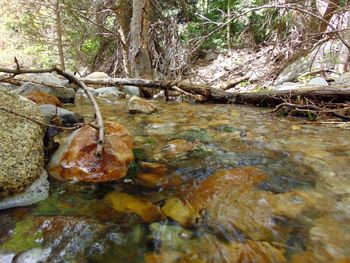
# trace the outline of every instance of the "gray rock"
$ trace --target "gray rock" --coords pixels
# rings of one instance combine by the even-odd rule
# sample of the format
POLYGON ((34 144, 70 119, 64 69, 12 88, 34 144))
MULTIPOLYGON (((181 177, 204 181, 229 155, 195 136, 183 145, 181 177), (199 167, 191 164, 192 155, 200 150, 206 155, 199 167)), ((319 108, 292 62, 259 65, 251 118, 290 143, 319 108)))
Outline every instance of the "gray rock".
POLYGON ((348 72, 346 73, 341 75, 335 80, 334 84, 350 84, 350 72, 348 72))
MULTIPOLYGON (((5 111, 0 111, 0 195, 0 199, 18 193, 25 191, 35 180, 39 178, 42 172, 44 163, 44 153, 43 140, 45 129, 40 125, 32 121, 5 111)), ((32 119, 42 122, 46 121, 35 104, 21 99, 19 95, 0 88, 0 96, 1 106, 24 116, 28 116, 32 119)))
POLYGON ((40 91, 54 96, 64 103, 73 103, 75 99, 75 93, 74 89, 70 88, 67 88, 63 86, 57 87, 50 87, 39 84, 32 83, 30 82, 25 82, 18 90, 19 94, 23 95, 27 95, 29 93, 33 91, 40 91))
POLYGON ((274 89, 279 91, 292 90, 299 89, 304 85, 300 83, 288 82, 286 82, 281 85, 276 85, 274 89))
MULTIPOLYGON (((78 95, 82 95, 86 96, 86 94, 84 90, 80 88, 79 88, 76 93, 78 95)), ((88 87, 88 90, 93 94, 91 95, 97 96, 96 89, 94 88, 88 87)))
POLYGON ((102 87, 104 88, 99 88, 94 90, 96 96, 101 96, 114 95, 118 97, 123 97, 125 96, 123 92, 119 91, 116 87, 102 87))
POLYGON ((47 73, 35 74, 31 73, 29 74, 24 74, 16 76, 16 79, 21 80, 26 82, 41 83, 49 84, 59 86, 63 86, 67 85, 68 81, 62 77, 56 74, 52 73, 47 73))
POLYGON ((322 45, 320 48, 313 51, 307 55, 297 60, 285 68, 278 77, 275 82, 276 85, 279 85, 285 82, 297 80, 296 79, 300 76, 305 73, 316 70, 334 69, 338 63, 337 59, 339 56, 339 47, 341 44, 340 42, 336 43, 329 41, 322 45))
POLYGON ((329 86, 328 82, 323 78, 321 77, 316 77, 314 78, 309 81, 309 85, 325 86, 329 86))
POLYGON ((9 83, 6 83, 0 82, 0 87, 8 90, 13 90, 17 89, 17 86, 9 83))
POLYGON ((153 113, 157 111, 157 107, 144 99, 134 96, 129 100, 128 107, 128 111, 131 113, 140 113, 149 114, 153 113))
POLYGON ((87 76, 86 75, 86 79, 106 79, 110 78, 106 73, 102 72, 94 72, 92 73, 87 76))
POLYGON ((135 86, 125 85, 123 87, 124 92, 129 95, 131 96, 135 96, 139 97, 141 96, 141 92, 139 87, 135 86))
POLYGON ((48 122, 50 122, 52 118, 56 117, 56 115, 58 116, 62 123, 64 127, 70 127, 77 123, 81 123, 84 122, 84 118, 79 114, 70 111, 50 104, 46 104, 42 105, 37 106, 41 112, 48 122))

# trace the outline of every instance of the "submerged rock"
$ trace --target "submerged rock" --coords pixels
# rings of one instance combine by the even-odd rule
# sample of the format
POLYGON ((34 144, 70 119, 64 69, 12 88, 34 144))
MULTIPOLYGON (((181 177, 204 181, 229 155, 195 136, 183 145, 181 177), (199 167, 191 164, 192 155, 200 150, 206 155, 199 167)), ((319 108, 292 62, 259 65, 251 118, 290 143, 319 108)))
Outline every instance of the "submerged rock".
POLYGON ((119 212, 124 213, 135 213, 141 217, 144 221, 148 222, 152 222, 157 221, 163 218, 163 214, 161 212, 160 208, 152 203, 148 200, 132 196, 125 193, 115 193, 113 192, 108 194, 105 198, 108 202, 110 202, 113 208, 119 212))
MULTIPOLYGON (((23 192, 36 180, 39 178, 42 173, 44 162, 44 153, 43 140, 45 128, 38 124, 32 121, 16 115, 0 110, 0 198, 2 198, 23 192)), ((32 119, 45 123, 45 120, 34 103, 22 98, 16 94, 12 93, 0 88, 0 95, 1 107, 8 109, 24 116, 28 116, 32 119)))
POLYGON ((189 207, 180 200, 180 199, 176 198, 172 198, 167 200, 166 200, 162 208, 163 213, 170 218, 180 223, 181 225, 186 226, 190 224, 191 222, 191 213, 189 207))
POLYGON ((163 262, 167 263, 186 262, 194 262, 209 263, 213 262, 220 263, 239 263, 246 262, 269 263, 273 262, 278 263, 287 262, 283 254, 284 251, 276 248, 266 242, 262 242, 248 241, 243 243, 235 242, 222 242, 214 236, 208 233, 198 232, 196 236, 191 236, 190 231, 184 229, 179 226, 173 226, 156 223, 150 224, 151 236, 156 244, 159 244, 155 253, 149 253, 145 255, 145 263, 152 263, 163 262), (190 237, 185 239, 181 238, 183 235, 190 237))
POLYGON ((105 122, 105 143, 101 158, 97 157, 95 153, 97 145, 98 135, 98 131, 90 126, 85 126, 77 130, 71 134, 54 154, 48 166, 49 174, 60 180, 67 180, 91 182, 102 182, 118 180, 126 175, 129 166, 133 159, 133 151, 132 153, 133 142, 132 137, 128 131, 120 124, 111 122, 105 122))
POLYGON ((191 213, 191 223, 198 226, 205 226, 218 235, 223 237, 228 240, 236 239, 240 240, 251 239, 257 241, 275 241, 281 238, 287 238, 284 236, 279 236, 279 232, 283 231, 281 226, 276 218, 285 220, 295 218, 304 211, 314 208, 318 201, 317 197, 303 192, 299 192, 280 194, 274 194, 271 192, 257 190, 257 186, 267 179, 267 175, 255 167, 244 167, 228 170, 221 170, 204 180, 192 189, 186 189, 179 193, 179 196, 189 208, 191 213))
POLYGON ((195 142, 188 141, 184 139, 175 139, 170 141, 162 148, 162 152, 163 152, 166 158, 171 159, 180 157, 184 156, 193 151, 199 146, 199 143, 195 142))
POLYGON ((128 107, 128 111, 131 113, 140 113, 149 114, 153 113, 157 111, 157 107, 144 99, 134 96, 129 100, 128 107))
POLYGON ((92 255, 98 255, 106 252, 108 245, 106 236, 113 231, 118 231, 118 226, 111 224, 104 224, 92 219, 86 219, 81 217, 63 216, 46 216, 32 217, 32 216, 17 222, 14 228, 10 230, 10 234, 3 239, 0 245, 0 251, 16 255, 14 263, 23 262, 23 263, 36 262, 89 262, 88 257, 92 255))

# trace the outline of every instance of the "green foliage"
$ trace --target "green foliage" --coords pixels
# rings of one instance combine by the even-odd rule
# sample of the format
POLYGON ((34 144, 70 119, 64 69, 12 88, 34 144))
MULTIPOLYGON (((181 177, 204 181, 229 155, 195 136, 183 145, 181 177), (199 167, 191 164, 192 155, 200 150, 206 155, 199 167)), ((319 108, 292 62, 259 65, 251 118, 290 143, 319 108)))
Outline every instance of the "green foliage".
POLYGON ((89 39, 85 40, 82 46, 82 52, 86 55, 97 54, 97 53, 100 49, 100 44, 99 39, 89 39))

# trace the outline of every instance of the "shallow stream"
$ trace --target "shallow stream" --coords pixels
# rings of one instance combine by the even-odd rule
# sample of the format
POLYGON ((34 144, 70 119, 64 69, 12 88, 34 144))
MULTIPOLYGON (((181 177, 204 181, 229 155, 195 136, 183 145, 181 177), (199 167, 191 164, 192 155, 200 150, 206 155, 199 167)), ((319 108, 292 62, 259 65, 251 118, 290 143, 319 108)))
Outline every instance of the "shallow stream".
MULTIPOLYGON (((156 103, 160 111, 151 115, 132 115, 127 113, 127 100, 109 100, 99 100, 105 120, 120 122, 134 135, 136 161, 129 170, 128 176, 119 182, 98 185, 51 180, 50 198, 30 207, 9 209, 0 213, 0 262, 33 262, 30 258, 45 262, 228 262, 350 262, 350 153, 349 126, 302 124, 303 120, 273 116, 265 109, 228 105, 196 105, 184 103, 156 103), (106 195, 113 193, 117 197, 122 193, 155 205, 160 208, 170 199, 175 197, 185 203, 192 192, 203 191, 203 183, 216 174, 235 174, 243 167, 248 168, 246 176, 254 177, 257 170, 264 175, 264 179, 253 185, 246 187, 214 182, 207 183, 215 193, 206 202, 205 208, 200 210, 193 221, 182 225, 169 217, 143 217, 134 212, 116 210, 106 199, 106 195), (140 161, 165 165, 166 173, 156 175, 149 173, 141 179, 140 161)), ((71 109, 82 114, 88 122, 93 112, 89 103, 81 97, 71 109)), ((174 213, 178 215, 184 212, 181 207, 174 206, 174 213)))

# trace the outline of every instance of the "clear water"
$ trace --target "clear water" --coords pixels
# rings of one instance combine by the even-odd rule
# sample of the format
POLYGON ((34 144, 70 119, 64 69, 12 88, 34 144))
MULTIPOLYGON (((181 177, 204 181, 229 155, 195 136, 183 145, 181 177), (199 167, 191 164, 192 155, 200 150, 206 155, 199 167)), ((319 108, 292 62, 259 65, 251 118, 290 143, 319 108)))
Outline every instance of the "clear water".
MULTIPOLYGON (((152 115, 131 115, 127 113, 127 100, 99 100, 105 119, 123 124, 134 135, 136 160, 165 164, 168 170, 166 176, 170 179, 177 179, 180 183, 163 187, 150 188, 138 184, 135 178, 139 172, 136 164, 129 172, 129 176, 120 182, 97 185, 56 181, 51 178, 51 193, 48 199, 30 207, 10 209, 0 212, 0 262, 30 262, 29 257, 46 262, 265 262, 350 262, 350 155, 349 126, 302 124, 303 120, 271 116, 267 110, 233 105, 196 105, 184 103, 156 103, 160 111, 152 115), (201 216, 196 224, 185 227, 170 219, 162 219, 157 222, 146 222, 134 213, 122 213, 114 210, 104 197, 111 192, 121 192, 150 201, 160 207, 166 199, 176 196, 180 198, 185 194, 196 190, 196 186, 220 170, 247 166, 258 168, 267 175, 266 180, 240 196, 233 202, 218 198, 212 200, 213 206, 225 204, 225 209, 201 216), (180 152, 168 151, 170 143, 177 139, 188 145, 180 152), (263 208, 265 204, 278 209, 279 213, 269 212, 263 208), (299 202, 308 204, 301 209, 295 209, 299 202)), ((81 97, 71 109, 82 114, 87 120, 91 119, 92 109, 87 101, 81 97)))

